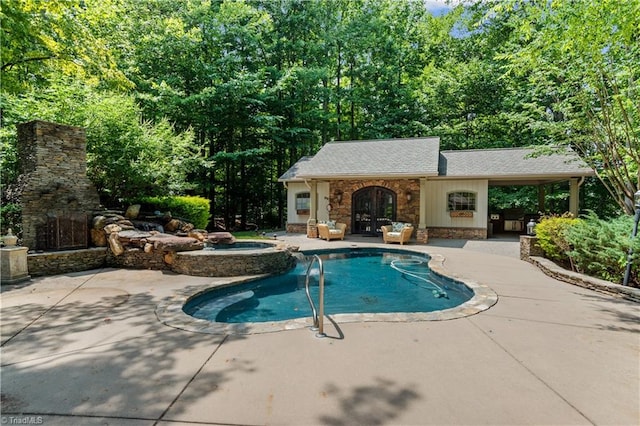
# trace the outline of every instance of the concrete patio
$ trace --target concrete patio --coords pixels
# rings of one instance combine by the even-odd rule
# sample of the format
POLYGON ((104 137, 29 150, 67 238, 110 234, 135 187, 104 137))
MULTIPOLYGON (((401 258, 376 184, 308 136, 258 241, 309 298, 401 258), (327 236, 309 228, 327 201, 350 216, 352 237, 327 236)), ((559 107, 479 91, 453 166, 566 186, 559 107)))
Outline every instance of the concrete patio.
MULTIPOLYGON (((433 241, 424 247, 412 243, 407 248, 445 256, 445 269, 453 276, 486 284, 500 296, 497 304, 482 313, 461 319, 407 323, 326 323, 328 338, 318 339, 307 329, 250 335, 216 335, 192 333, 162 325, 153 313, 157 305, 182 288, 229 280, 178 275, 159 271, 106 269, 34 279, 25 285, 2 288, 2 424, 89 425, 430 425, 640 425, 640 320, 638 304, 553 280, 530 264, 519 260, 516 241, 492 239, 484 241, 433 241)), ((331 242, 283 235, 278 238, 304 248, 377 245, 380 240, 350 238, 331 242)))

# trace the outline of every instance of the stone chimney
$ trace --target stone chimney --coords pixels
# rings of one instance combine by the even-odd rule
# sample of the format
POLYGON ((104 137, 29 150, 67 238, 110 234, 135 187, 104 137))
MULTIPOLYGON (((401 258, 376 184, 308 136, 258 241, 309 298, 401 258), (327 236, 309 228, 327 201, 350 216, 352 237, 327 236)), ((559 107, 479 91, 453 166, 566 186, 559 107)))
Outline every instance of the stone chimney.
POLYGON ((22 208, 22 244, 32 249, 63 249, 86 248, 89 242, 87 227, 92 212, 98 209, 100 204, 97 191, 86 175, 86 132, 82 128, 41 121, 33 121, 18 125, 18 158, 21 174, 18 185, 20 203, 22 208))

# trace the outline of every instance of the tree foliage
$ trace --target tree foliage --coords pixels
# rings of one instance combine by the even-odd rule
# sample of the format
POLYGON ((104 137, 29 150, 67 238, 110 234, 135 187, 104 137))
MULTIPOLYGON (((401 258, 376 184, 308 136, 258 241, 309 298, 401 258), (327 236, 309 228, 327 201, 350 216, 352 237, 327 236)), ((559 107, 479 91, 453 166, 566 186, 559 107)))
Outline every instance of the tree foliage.
POLYGON ((34 90, 21 96, 5 94, 3 98, 5 125, 0 133, 3 151, 2 168, 13 173, 3 173, 3 183, 7 184, 16 177, 15 133, 17 124, 35 119, 64 123, 87 128, 87 175, 97 186, 104 202, 110 204, 139 193, 151 195, 184 193, 194 187, 187 181, 190 173, 202 166, 203 162, 190 132, 176 133, 168 120, 164 119, 155 123, 140 121, 141 111, 131 96, 109 92, 96 91, 89 86, 64 78, 56 82, 51 81, 46 90, 34 90))
POLYGON ((570 253, 572 249, 571 244, 567 236, 569 229, 579 223, 581 219, 575 218, 568 213, 563 215, 558 215, 544 216, 536 226, 535 230, 539 245, 543 249, 545 256, 555 261, 571 263, 573 270, 573 262, 570 253))
POLYGON ((640 75, 640 1, 576 1, 526 2, 512 0, 497 3, 487 11, 483 23, 490 27, 493 21, 500 21, 498 28, 507 27, 511 33, 507 44, 497 57, 506 61, 507 75, 524 80, 529 92, 523 110, 527 115, 532 126, 540 129, 549 144, 569 144, 577 149, 588 164, 592 166, 607 189, 621 208, 629 214, 633 213, 633 195, 640 187, 640 94, 638 86, 640 75))
MULTIPOLYGON (((15 123, 40 118, 86 127, 89 140, 89 174, 107 199, 116 200, 132 194, 189 193, 211 199, 211 214, 230 224, 252 222, 271 227, 284 224, 285 196, 276 179, 302 156, 314 154, 323 143, 333 140, 428 136, 440 136, 444 149, 572 145, 598 171, 603 183, 584 186, 594 207, 601 209, 603 193, 629 212, 629 197, 638 186, 638 45, 638 2, 534 1, 468 2, 439 17, 431 15, 422 0, 181 0, 8 0, 2 3, 2 117, 3 183, 15 178, 15 123)), ((496 206, 535 205, 533 190, 495 191, 491 193, 496 206)))
POLYGON ((611 281, 615 283, 622 283, 628 259, 628 251, 632 248, 630 286, 640 287, 640 238, 631 239, 630 230, 633 226, 633 218, 627 215, 621 216, 612 220, 602 220, 592 212, 583 219, 567 229, 566 237, 572 249, 569 254, 574 261, 578 270, 589 275, 611 281))

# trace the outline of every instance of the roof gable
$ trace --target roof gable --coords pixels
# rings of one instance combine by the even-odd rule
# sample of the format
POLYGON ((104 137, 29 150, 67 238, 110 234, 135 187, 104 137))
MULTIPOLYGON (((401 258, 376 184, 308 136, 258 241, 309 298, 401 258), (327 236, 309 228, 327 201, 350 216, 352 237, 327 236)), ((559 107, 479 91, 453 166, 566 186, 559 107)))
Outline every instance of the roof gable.
POLYGON ((394 139, 379 140, 330 142, 324 145, 313 158, 305 157, 295 164, 279 179, 283 180, 322 178, 343 178, 384 176, 388 177, 429 176, 437 176, 438 172, 439 138, 394 139))

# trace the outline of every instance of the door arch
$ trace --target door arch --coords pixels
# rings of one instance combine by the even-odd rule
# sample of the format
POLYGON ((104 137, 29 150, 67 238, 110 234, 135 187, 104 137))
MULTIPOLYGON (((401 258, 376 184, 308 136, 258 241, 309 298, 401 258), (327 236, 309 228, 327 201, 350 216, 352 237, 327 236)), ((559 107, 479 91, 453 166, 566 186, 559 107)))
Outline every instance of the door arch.
POLYGON ((392 190, 378 186, 371 186, 360 189, 352 194, 352 229, 354 234, 375 235, 382 235, 381 226, 390 224, 396 220, 396 194, 392 190))

